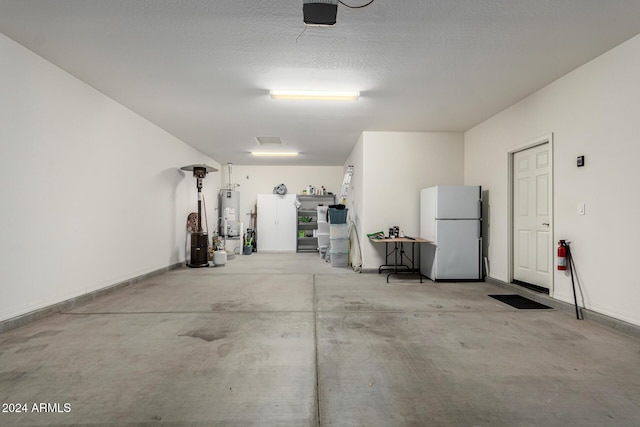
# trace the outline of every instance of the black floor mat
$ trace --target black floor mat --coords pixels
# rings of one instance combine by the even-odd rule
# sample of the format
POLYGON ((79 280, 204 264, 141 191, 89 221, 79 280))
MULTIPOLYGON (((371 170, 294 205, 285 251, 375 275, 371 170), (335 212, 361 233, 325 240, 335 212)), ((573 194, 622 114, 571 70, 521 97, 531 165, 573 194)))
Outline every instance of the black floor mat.
POLYGON ((514 307, 518 309, 551 309, 551 307, 545 305, 521 296, 519 295, 488 295, 488 296, 514 307))

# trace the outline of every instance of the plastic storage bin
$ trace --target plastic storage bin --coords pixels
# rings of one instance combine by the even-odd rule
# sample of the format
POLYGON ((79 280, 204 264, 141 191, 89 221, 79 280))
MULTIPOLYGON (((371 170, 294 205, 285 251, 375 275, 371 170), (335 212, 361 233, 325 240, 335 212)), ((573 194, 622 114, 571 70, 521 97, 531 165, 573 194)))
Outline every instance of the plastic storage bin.
POLYGON ((348 252, 348 239, 344 238, 345 239, 341 238, 337 239, 331 238, 330 241, 330 250, 333 251, 342 253, 344 252, 348 252))
POLYGON ((332 224, 346 224, 347 220, 347 216, 348 208, 342 209, 333 208, 329 208, 329 223, 332 224))
POLYGON ((325 222, 318 222, 317 227, 318 225, 317 231, 318 229, 318 234, 325 234, 329 235, 330 231, 330 227, 329 223, 325 222))
POLYGON ((324 247, 326 248, 329 244, 329 234, 319 233, 317 235, 318 242, 318 246, 320 247, 324 247))
POLYGON ((348 238, 348 225, 346 224, 330 224, 330 234, 331 238, 348 238))
POLYGON ((317 209, 317 219, 318 223, 327 222, 327 218, 328 206, 318 206, 317 209))
POLYGON ((331 265, 333 267, 347 267, 348 265, 348 253, 344 252, 336 252, 332 250, 330 251, 331 265))

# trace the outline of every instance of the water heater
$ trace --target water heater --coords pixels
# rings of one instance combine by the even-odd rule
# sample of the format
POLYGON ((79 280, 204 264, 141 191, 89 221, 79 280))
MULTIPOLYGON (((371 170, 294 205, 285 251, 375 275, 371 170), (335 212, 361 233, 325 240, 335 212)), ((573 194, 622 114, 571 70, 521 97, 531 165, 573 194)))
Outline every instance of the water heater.
POLYGON ((241 230, 239 230, 240 216, 240 193, 237 191, 222 189, 219 195, 220 228, 219 232, 220 236, 229 237, 237 237, 241 235, 241 230))

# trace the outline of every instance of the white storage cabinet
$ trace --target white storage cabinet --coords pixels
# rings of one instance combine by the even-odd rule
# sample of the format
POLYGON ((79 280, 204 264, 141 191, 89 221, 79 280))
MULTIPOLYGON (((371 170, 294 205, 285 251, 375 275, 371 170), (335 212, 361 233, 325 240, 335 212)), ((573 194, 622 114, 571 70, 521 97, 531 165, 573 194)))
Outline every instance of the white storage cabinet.
POLYGON ((297 210, 294 204, 297 195, 257 194, 257 221, 256 240, 258 252, 296 252, 297 238, 296 239, 297 221, 297 210))

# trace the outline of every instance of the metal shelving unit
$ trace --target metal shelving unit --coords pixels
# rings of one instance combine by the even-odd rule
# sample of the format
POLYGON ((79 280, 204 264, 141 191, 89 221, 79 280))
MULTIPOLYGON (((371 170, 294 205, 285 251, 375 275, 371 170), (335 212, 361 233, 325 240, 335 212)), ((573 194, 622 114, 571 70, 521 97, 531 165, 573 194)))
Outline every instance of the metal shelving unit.
POLYGON ((334 195, 296 195, 297 199, 300 204, 297 213, 298 218, 297 225, 297 252, 314 252, 318 250, 318 244, 317 237, 314 237, 314 230, 318 229, 317 216, 317 207, 321 205, 327 206, 334 204, 334 195), (310 221, 300 221, 305 217, 310 219, 310 221))

